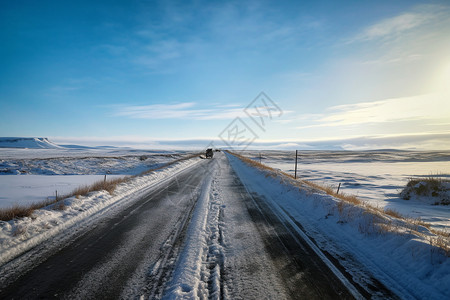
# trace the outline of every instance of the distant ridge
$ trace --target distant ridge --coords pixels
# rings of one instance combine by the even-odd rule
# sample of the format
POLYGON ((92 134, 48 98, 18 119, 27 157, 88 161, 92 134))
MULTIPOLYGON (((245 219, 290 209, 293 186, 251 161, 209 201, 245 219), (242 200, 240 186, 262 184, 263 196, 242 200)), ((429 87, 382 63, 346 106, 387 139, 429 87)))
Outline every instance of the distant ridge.
POLYGON ((48 140, 48 138, 41 138, 11 137, 0 137, 0 148, 18 148, 41 149, 58 149, 62 148, 62 147, 48 140))

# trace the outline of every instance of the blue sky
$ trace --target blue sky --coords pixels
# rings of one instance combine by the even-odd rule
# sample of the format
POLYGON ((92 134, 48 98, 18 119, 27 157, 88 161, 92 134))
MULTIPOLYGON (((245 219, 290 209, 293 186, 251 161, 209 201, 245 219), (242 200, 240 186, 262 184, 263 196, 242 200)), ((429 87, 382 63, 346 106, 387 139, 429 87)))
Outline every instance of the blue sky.
POLYGON ((199 147, 213 139, 218 145, 229 143, 224 133, 237 124, 253 134, 252 146, 257 148, 314 149, 366 149, 387 148, 410 149, 450 149, 450 5, 448 1, 406 1, 76 1, 10 1, 1 3, 0 16, 0 106, 0 136, 29 136, 48 137, 56 142, 96 145, 130 145, 138 147, 199 147), (252 102, 263 91, 277 106, 277 114, 266 116, 263 128, 244 111, 248 105, 261 109, 265 108, 259 98, 252 102))

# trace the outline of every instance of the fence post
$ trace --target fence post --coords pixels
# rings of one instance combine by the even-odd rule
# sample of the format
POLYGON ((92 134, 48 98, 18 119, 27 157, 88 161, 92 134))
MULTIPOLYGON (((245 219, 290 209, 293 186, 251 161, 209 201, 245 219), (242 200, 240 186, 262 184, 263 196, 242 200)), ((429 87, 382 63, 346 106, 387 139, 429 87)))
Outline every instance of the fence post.
POLYGON ((104 178, 104 183, 106 183, 106 177, 107 175, 105 173, 104 178))
POLYGON ((341 188, 341 183, 339 183, 338 188, 336 194, 339 194, 340 186, 341 188))
POLYGON ((55 194, 55 201, 58 201, 58 194, 56 189, 55 194))
POLYGON ((295 171, 294 178, 297 179, 297 162, 298 150, 296 150, 295 163, 295 171))

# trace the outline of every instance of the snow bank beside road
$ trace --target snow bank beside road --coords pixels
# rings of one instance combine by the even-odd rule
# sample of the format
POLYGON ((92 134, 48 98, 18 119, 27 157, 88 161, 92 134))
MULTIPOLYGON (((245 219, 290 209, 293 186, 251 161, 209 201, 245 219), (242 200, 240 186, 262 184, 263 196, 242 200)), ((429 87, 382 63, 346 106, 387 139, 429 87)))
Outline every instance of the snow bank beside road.
POLYGON ((363 287, 376 286, 378 281, 382 283, 401 298, 411 298, 444 299, 450 297, 450 286, 445 283, 450 282, 450 258, 444 255, 429 243, 427 238, 433 235, 424 228, 418 228, 423 234, 417 234, 412 230, 401 227, 401 223, 392 218, 391 224, 397 230, 381 232, 370 221, 370 217, 357 207, 344 207, 338 199, 308 188, 299 188, 290 184, 289 179, 282 176, 266 176, 272 174, 267 171, 262 171, 250 166, 233 156, 228 155, 230 163, 248 190, 262 196, 274 210, 279 212, 278 216, 285 216, 295 222, 300 223, 306 234, 313 239, 319 248, 333 256, 340 265, 352 276, 354 281, 363 287), (343 212, 347 214, 344 218, 339 212, 343 212))
POLYGON ((58 210, 56 206, 51 206, 35 211, 31 218, 25 218, 8 221, 9 222, 0 221, 0 266, 8 261, 61 232, 65 231, 69 234, 79 227, 88 226, 94 222, 96 218, 108 213, 112 207, 120 207, 138 199, 150 189, 165 181, 165 179, 185 170, 202 161, 198 158, 194 158, 182 161, 169 166, 146 175, 134 178, 128 182, 119 185, 112 196, 105 191, 94 192, 85 197, 72 197, 65 200, 65 210, 58 210))

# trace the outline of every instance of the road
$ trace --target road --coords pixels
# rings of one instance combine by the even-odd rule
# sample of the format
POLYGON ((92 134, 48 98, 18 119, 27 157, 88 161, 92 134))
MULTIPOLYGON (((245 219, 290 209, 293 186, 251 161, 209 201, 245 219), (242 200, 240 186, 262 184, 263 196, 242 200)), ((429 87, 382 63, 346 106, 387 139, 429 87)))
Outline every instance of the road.
POLYGON ((18 265, 17 269, 0 282, 0 299, 134 299, 187 298, 196 297, 214 299, 353 299, 355 295, 304 240, 300 235, 276 215, 272 213, 263 196, 249 193, 230 165, 225 154, 216 152, 214 159, 206 159, 172 177, 126 208, 108 214, 88 230, 70 234, 70 239, 43 249, 41 255, 29 258, 27 264, 18 265))

